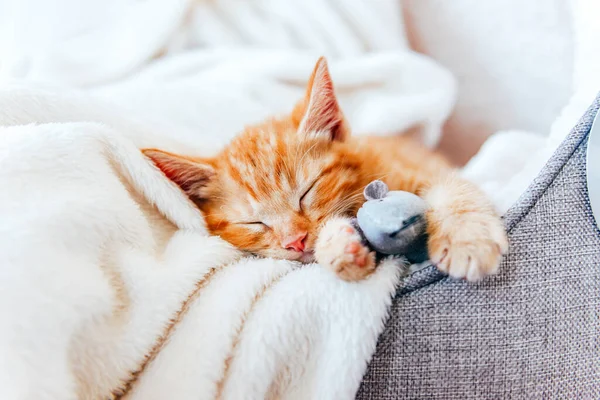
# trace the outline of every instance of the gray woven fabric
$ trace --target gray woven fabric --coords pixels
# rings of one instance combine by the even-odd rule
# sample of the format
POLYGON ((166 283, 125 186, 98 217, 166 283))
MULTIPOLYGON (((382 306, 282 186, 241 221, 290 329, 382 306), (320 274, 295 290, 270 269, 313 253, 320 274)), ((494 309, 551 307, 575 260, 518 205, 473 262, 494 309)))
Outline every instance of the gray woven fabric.
POLYGON ((475 285, 447 278, 429 267, 410 276, 394 301, 387 324, 357 396, 359 400, 379 399, 600 399, 600 235, 590 209, 585 176, 585 149, 587 134, 599 105, 598 98, 528 190, 505 217, 511 249, 502 265, 500 274, 475 285))

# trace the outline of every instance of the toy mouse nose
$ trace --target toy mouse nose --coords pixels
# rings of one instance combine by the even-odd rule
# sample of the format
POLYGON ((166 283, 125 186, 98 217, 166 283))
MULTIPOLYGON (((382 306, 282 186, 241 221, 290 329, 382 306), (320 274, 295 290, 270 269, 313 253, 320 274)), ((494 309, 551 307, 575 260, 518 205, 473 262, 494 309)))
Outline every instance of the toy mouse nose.
POLYGON ((307 236, 307 232, 303 232, 287 237, 281 242, 282 247, 288 250, 293 250, 299 252, 304 251, 305 247, 305 240, 307 236))

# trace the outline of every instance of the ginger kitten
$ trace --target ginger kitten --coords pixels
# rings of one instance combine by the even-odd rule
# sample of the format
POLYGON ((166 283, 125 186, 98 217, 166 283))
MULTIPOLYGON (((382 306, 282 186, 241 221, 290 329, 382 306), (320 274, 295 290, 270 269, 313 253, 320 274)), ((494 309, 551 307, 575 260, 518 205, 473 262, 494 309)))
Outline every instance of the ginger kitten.
POLYGON ((344 280, 359 280, 370 274, 375 268, 375 255, 361 244, 360 237, 349 222, 364 201, 362 194, 364 187, 375 178, 385 181, 391 190, 406 190, 423 197, 431 205, 427 216, 431 261, 442 271, 456 277, 476 280, 497 270, 502 255, 508 248, 503 225, 490 202, 475 186, 461 179, 441 157, 406 137, 350 137, 350 130, 337 101, 325 58, 321 58, 316 65, 309 82, 305 98, 296 105, 290 115, 270 119, 258 125, 248 127, 214 158, 198 158, 173 154, 155 149, 142 150, 167 177, 177 184, 203 212, 209 231, 241 249, 261 256, 309 262, 316 260, 321 264, 332 269, 344 280))

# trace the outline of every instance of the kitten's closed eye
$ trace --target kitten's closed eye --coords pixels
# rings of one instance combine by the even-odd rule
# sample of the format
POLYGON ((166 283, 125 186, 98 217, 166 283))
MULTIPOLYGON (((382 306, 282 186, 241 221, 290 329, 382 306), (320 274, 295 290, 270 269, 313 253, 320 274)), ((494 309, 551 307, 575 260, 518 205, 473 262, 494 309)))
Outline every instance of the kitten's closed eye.
POLYGON ((266 229, 270 228, 268 225, 261 221, 250 221, 248 222, 237 222, 237 224, 242 225, 246 225, 253 228, 262 229, 266 229))
POLYGON ((299 200, 299 207, 302 212, 303 209, 302 204, 303 206, 303 201, 307 195, 311 192, 314 187, 315 189, 316 183, 317 183, 319 179, 315 179, 305 191, 302 195, 299 200))

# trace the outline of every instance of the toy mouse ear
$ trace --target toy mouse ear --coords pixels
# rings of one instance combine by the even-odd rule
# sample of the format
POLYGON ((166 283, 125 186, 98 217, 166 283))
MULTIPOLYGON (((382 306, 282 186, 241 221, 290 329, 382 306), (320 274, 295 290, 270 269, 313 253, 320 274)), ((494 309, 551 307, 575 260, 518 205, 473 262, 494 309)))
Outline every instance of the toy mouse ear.
POLYGON ((367 186, 364 190, 364 196, 366 200, 375 200, 383 198, 386 196, 389 190, 387 185, 382 181, 376 180, 367 185, 367 186))

